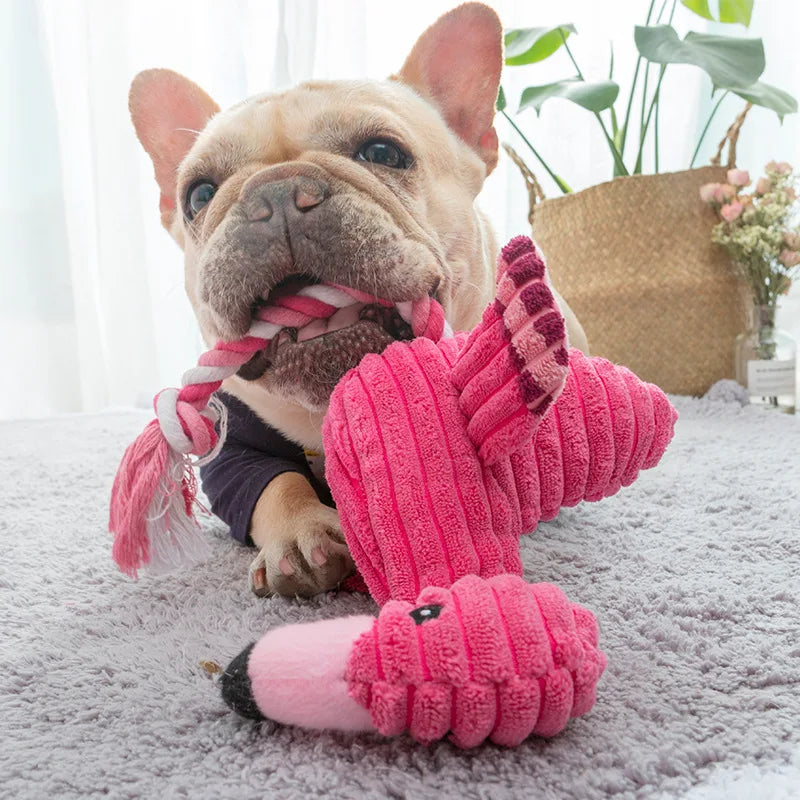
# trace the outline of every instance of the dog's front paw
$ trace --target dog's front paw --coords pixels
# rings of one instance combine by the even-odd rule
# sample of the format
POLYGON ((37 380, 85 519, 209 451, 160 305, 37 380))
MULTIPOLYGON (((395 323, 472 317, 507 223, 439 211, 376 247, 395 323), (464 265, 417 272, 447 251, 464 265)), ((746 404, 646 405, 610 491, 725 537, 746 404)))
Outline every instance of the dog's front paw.
POLYGON ((308 597, 334 588, 354 571, 354 565, 347 548, 336 511, 319 502, 283 519, 283 525, 277 526, 273 523, 260 552, 250 565, 249 576, 251 589, 257 596, 279 595, 308 597))

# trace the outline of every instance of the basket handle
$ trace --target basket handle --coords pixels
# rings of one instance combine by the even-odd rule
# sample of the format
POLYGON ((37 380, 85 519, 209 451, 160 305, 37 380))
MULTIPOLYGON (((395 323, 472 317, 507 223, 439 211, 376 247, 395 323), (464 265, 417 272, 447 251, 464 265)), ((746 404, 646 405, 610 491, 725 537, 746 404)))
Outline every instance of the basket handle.
POLYGON ((529 204, 528 218, 529 224, 533 229, 534 215, 535 207, 537 203, 546 199, 545 193, 533 172, 514 149, 507 143, 503 143, 503 147, 513 162, 517 167, 523 176, 528 194, 529 204))
POLYGON ((747 102, 744 108, 727 130, 719 144, 715 155, 711 158, 710 163, 713 166, 721 166, 721 161, 722 153, 726 143, 728 143, 728 153, 727 168, 734 168, 736 165, 736 151, 738 139, 742 126, 749 111, 752 107, 752 103, 747 102))
MULTIPOLYGON (((533 227, 536 203, 546 200, 546 196, 536 176, 510 144, 503 142, 503 147, 522 175, 527 189, 529 202, 528 222, 533 227)), ((727 167, 733 169, 736 165, 736 157, 738 138, 746 117, 752 107, 752 103, 747 102, 744 108, 727 130, 719 144, 716 152, 709 162, 713 166, 720 166, 724 147, 727 141, 728 147, 727 167)))

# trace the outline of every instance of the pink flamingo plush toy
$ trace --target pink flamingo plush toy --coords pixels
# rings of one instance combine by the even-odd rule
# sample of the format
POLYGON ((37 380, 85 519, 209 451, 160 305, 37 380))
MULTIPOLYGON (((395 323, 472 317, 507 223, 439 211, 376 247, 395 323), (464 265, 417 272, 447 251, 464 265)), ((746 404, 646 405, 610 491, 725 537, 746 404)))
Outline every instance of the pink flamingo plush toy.
MULTIPOLYGON (((402 309, 417 338, 392 344, 380 355, 370 354, 336 386, 323 427, 326 473, 351 553, 368 590, 382 607, 378 617, 353 617, 275 628, 237 655, 220 678, 225 701, 242 715, 322 729, 376 730, 387 736, 406 732, 425 744, 450 733, 458 746, 471 747, 487 739, 513 746, 531 734, 554 735, 572 718, 590 710, 606 658, 598 649, 598 628, 592 612, 571 603, 556 586, 523 581, 518 538, 565 506, 612 495, 660 460, 671 438, 677 414, 659 388, 642 382, 629 370, 567 348, 563 321, 546 282, 544 263, 531 240, 519 236, 502 249, 496 297, 473 332, 449 337, 435 302, 402 309)), ((118 477, 112 507, 116 559, 126 571, 134 572, 152 549, 141 525, 125 509, 160 502, 148 480, 146 498, 131 499, 131 478, 118 477)), ((172 493, 189 504, 191 484, 172 476, 172 493)), ((212 425, 195 423, 206 451, 215 445, 212 425)), ((204 414, 205 401, 194 392, 188 414, 204 414)), ((258 347, 240 347, 239 365, 258 347)), ((181 431, 190 439, 192 425, 182 420, 181 431)), ((142 448, 134 445, 132 458, 142 461, 142 448)), ((239 345, 217 345, 229 352, 239 345)))

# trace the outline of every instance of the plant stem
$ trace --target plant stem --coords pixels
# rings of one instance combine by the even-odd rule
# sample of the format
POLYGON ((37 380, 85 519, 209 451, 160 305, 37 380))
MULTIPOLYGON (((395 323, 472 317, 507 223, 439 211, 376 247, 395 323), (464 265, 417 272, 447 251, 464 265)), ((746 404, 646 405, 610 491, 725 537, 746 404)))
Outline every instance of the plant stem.
POLYGON ((601 126, 602 130, 612 154, 617 170, 620 175, 628 175, 629 173, 622 160, 621 156, 602 119, 599 113, 595 111, 595 116, 601 126))
POLYGON ((642 57, 640 55, 637 59, 630 94, 628 100, 625 116, 622 129, 622 135, 620 149, 624 155, 625 146, 633 100, 636 85, 642 57))
MULTIPOLYGON (((622 135, 620 147, 620 152, 624 155, 625 146, 633 100, 639 72, 642 56, 638 55, 631 87, 627 105, 625 117, 622 129, 622 135)), ((651 0, 646 20, 645 25, 649 25, 655 3, 655 0, 651 0)))
POLYGON ((654 125, 654 173, 659 174, 659 118, 660 102, 656 102, 654 125))
POLYGON ((709 116, 701 133, 696 147, 692 156, 689 166, 690 170, 693 166, 699 152, 702 143, 712 121, 721 103, 730 92, 726 90, 722 94, 710 113, 709 116))
POLYGON ((645 70, 642 94, 640 116, 640 136, 644 125, 645 114, 645 110, 647 103, 647 96, 650 62, 648 62, 645 70))
POLYGON ((580 80, 585 80, 583 75, 567 43, 566 38, 563 32, 559 29, 563 44, 568 55, 576 71, 577 75, 580 80))
POLYGON ((609 42, 610 48, 610 53, 609 74, 608 79, 613 81, 614 63, 614 57, 613 42, 609 42))
POLYGON ((514 122, 505 110, 502 110, 501 113, 527 146, 545 170, 561 191, 565 194, 571 193, 569 187, 549 167, 531 143, 514 122))
POLYGON ((660 88, 666 69, 666 65, 662 65, 660 71, 659 77, 653 97, 645 120, 643 126, 640 137, 640 144, 634 169, 634 174, 639 174, 641 171, 643 150, 647 131, 650 121, 652 115, 660 93, 660 88))
MULTIPOLYGON (((599 112, 593 112, 602 129, 618 171, 622 175, 627 175, 629 174, 622 160, 621 156, 602 119, 599 112)), ((559 29, 563 44, 568 55, 576 71, 579 80, 584 81, 584 77, 568 45, 563 31, 559 29)))
MULTIPOLYGON (((655 103, 654 134, 654 172, 659 174, 659 122, 660 100, 660 79, 654 99, 655 103)), ((671 25, 677 4, 677 0, 673 1, 667 25, 671 25)), ((668 0, 664 0, 664 2, 658 16, 658 21, 660 21, 668 0)))

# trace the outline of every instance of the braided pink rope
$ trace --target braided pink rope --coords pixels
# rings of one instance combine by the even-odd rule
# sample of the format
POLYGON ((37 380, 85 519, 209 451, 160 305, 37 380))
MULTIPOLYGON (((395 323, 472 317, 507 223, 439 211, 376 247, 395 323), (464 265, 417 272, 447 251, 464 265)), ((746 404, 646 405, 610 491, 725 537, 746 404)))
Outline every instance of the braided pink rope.
POLYGON ((197 360, 199 364, 182 375, 182 389, 164 389, 154 397, 155 418, 125 451, 112 488, 109 529, 115 536, 112 555, 122 571, 134 578, 144 565, 157 572, 205 557, 207 546, 199 531, 191 509, 196 500, 197 485, 190 456, 197 456, 202 464, 214 458, 220 449, 225 437, 225 408, 211 397, 221 384, 286 328, 297 328, 299 342, 345 326, 359 304, 395 305, 400 316, 412 327, 413 334, 436 340, 452 335, 439 303, 426 296, 417 301, 393 304, 350 288, 332 284, 319 284, 301 288, 297 293, 278 298, 260 310, 247 336, 235 342, 219 342, 197 360), (219 436, 214 424, 219 423, 219 436))

